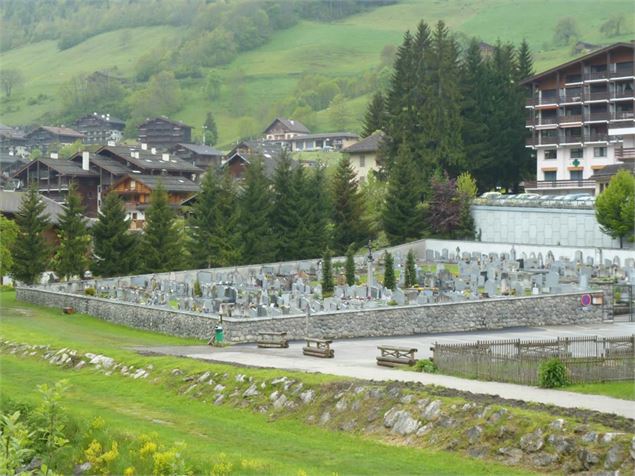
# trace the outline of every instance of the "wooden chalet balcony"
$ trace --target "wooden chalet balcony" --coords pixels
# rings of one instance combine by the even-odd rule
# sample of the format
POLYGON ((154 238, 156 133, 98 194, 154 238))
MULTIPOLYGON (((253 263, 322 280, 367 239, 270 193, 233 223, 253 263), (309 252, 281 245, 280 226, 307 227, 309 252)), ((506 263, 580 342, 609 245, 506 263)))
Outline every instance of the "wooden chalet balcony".
POLYGON ((631 77, 635 76, 635 69, 633 68, 617 68, 616 71, 612 71, 610 74, 611 79, 612 78, 621 77, 631 77))
POLYGON ((585 73, 584 76, 584 80, 587 81, 606 79, 608 79, 609 75, 608 71, 603 71, 599 72, 593 72, 585 73))
POLYGON ((616 91, 613 96, 615 98, 634 98, 635 96, 635 95, 634 91, 629 91, 625 90, 623 91, 616 91))
POLYGON ((615 155, 616 159, 621 160, 635 160, 635 148, 625 148, 621 147, 615 149, 615 155))
POLYGON ((607 133, 589 133, 584 136, 585 143, 586 142, 606 142, 610 139, 607 133))
POLYGON ((527 181, 525 183, 525 189, 568 189, 591 188, 595 188, 595 180, 556 180, 554 181, 535 181, 531 182, 527 181))
POLYGON ((550 137, 544 137, 540 138, 540 143, 541 145, 545 145, 558 144, 559 142, 559 138, 557 137, 552 137, 548 136, 550 137))
POLYGON ((582 102, 583 98, 583 97, 582 93, 578 93, 574 94, 567 94, 560 96, 560 102, 564 103, 581 102, 582 102))
POLYGON ((582 122, 583 119, 581 114, 579 115, 571 115, 561 116, 559 119, 559 123, 563 124, 570 123, 577 123, 582 122))

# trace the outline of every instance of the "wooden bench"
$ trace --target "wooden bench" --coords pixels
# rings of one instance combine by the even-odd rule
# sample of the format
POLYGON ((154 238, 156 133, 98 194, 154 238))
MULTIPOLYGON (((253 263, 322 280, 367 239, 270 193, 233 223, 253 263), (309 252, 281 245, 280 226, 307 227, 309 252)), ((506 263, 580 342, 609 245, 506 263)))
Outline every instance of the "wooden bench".
POLYGON ((62 309, 64 314, 74 314, 75 312, 74 308, 72 307, 65 307, 62 309))
POLYGON ((377 346, 381 353, 381 356, 377 357, 377 365, 390 367, 394 367, 400 365, 407 365, 411 366, 415 364, 416 360, 414 355, 419 349, 413 348, 398 347, 388 346, 377 346))
POLYGON ((287 332, 258 332, 258 339, 256 343, 259 348, 288 348, 289 346, 287 338, 287 332))
POLYGON ((334 350, 329 347, 333 340, 322 339, 318 339, 306 337, 306 345, 303 349, 303 354, 309 356, 319 357, 324 358, 334 358, 334 350))

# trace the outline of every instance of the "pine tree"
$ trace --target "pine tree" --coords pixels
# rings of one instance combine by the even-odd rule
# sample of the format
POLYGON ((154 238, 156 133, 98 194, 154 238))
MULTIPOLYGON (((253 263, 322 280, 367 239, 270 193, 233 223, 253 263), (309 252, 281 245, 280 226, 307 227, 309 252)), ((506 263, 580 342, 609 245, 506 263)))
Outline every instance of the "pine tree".
POLYGON ((19 209, 15 217, 15 221, 18 227, 18 234, 12 249, 13 265, 11 274, 13 279, 28 285, 39 283, 42 273, 46 270, 49 256, 49 250, 42 234, 49 224, 48 215, 44 214, 45 206, 40 197, 35 186, 30 186, 22 199, 19 209))
POLYGON ((412 287, 417 284, 416 269, 416 257, 414 252, 411 248, 407 254, 406 266, 404 271, 405 273, 404 279, 405 283, 405 287, 412 287))
POLYGON ((342 255, 351 244, 358 246, 367 240, 369 233, 367 224, 363 218, 364 209, 355 173, 351 166, 349 156, 344 156, 339 163, 333 181, 333 244, 334 252, 338 255, 342 255))
POLYGON ((91 230, 93 237, 93 260, 90 268, 95 275, 105 277, 135 274, 139 272, 138 237, 129 231, 129 221, 126 217, 126 213, 121 199, 114 193, 108 193, 103 201, 99 216, 97 221, 91 230))
POLYGON ((351 286, 355 284, 355 273, 354 248, 350 246, 346 254, 345 270, 345 274, 347 285, 351 286))
POLYGON ((328 186, 325 166, 319 165, 308 177, 304 175, 302 167, 297 170, 296 186, 301 188, 301 215, 304 219, 301 229, 303 233, 301 238, 303 258, 318 258, 329 243, 329 219, 332 213, 332 207, 328 192, 328 186))
POLYGON ((394 260, 391 254, 387 250, 384 254, 384 278, 383 283, 384 287, 393 290, 396 288, 396 285, 394 269, 394 260))
POLYGON ((400 148, 398 157, 390 173, 388 187, 383 216, 384 230, 392 246, 419 237, 423 230, 423 219, 419 205, 421 195, 417 178, 416 168, 413 160, 410 155, 406 146, 400 148))
POLYGON ((204 143, 214 146, 217 142, 218 138, 218 134, 217 127, 215 121, 211 112, 207 112, 206 119, 204 125, 205 130, 204 133, 204 143))
POLYGON ((176 225, 176 215, 168 200, 168 195, 160 181, 158 185, 152 192, 150 198, 150 205, 146 212, 144 234, 142 238, 143 254, 143 268, 146 273, 154 273, 172 271, 180 269, 184 265, 182 242, 180 238, 180 233, 176 225))
POLYGON ((276 260, 285 261, 301 258, 302 239, 299 235, 303 226, 303 221, 301 202, 301 190, 303 178, 303 174, 294 172, 294 162, 289 153, 283 152, 276 166, 273 179, 274 191, 274 206, 275 212, 272 216, 272 223, 278 246, 276 260))
POLYGON ((265 177, 262 159, 255 158, 247 168, 243 191, 239 199, 240 213, 240 222, 242 242, 242 261, 247 264, 271 262, 275 260, 277 247, 276 237, 271 222, 272 206, 273 200, 269 180, 265 177))
POLYGON ((602 231, 615 239, 619 239, 621 249, 623 245, 624 238, 632 238, 634 234, 635 224, 635 178, 628 170, 622 170, 612 177, 607 188, 598 196, 595 206, 597 220, 601 227, 602 231))
POLYGON ((373 97, 371 101, 368 105, 367 111, 365 115, 362 133, 361 136, 365 138, 371 135, 378 130, 384 130, 386 121, 385 100, 381 91, 378 91, 373 97))
POLYGON ((516 76, 517 82, 521 81, 530 77, 534 74, 533 63, 533 58, 529 47, 526 39, 523 39, 519 48, 517 52, 517 74, 516 76))
POLYGON ((330 250, 327 248, 324 253, 322 261, 322 293, 323 297, 327 297, 333 294, 334 288, 334 283, 332 271, 332 258, 330 250))

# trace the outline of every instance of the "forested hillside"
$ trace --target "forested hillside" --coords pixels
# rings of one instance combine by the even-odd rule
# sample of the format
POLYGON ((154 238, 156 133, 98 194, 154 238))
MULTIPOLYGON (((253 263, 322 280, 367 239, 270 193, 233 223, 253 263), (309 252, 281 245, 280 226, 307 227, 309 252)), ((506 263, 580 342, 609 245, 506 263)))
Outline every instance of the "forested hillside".
POLYGON ((526 37, 539 70, 573 57, 578 40, 600 45, 630 39, 633 35, 632 3, 628 0, 576 1, 574 10, 569 0, 497 0, 311 1, 288 0, 217 2, 201 0, 0 0, 0 67, 18 79, 8 94, 6 88, 0 106, 1 122, 16 126, 40 122, 68 124, 80 115, 94 111, 107 112, 129 121, 128 135, 134 137, 134 125, 146 117, 162 113, 192 124, 198 135, 209 111, 218 123, 220 145, 261 131, 274 115, 288 115, 304 122, 313 130, 359 130, 366 105, 374 92, 386 88, 396 49, 406 29, 413 29, 421 18, 430 23, 443 18, 464 48, 472 36, 494 45, 498 40, 517 44, 526 37))

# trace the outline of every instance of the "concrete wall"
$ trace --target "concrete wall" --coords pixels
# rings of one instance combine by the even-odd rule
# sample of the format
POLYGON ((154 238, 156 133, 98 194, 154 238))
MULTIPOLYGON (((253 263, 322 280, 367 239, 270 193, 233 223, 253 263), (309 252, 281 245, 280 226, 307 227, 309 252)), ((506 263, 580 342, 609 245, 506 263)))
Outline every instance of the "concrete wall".
POLYGON ((594 209, 544 208, 517 207, 474 205, 472 211, 476 232, 481 231, 481 241, 489 242, 543 245, 552 245, 587 247, 619 248, 619 241, 613 239, 602 232, 597 222, 594 209))
MULTIPOLYGON (((327 336, 335 338, 405 335, 513 327, 576 324, 601 322, 604 316, 604 309, 601 305, 583 309, 580 303, 581 293, 567 294, 524 297, 414 306, 405 306, 363 311, 351 311, 307 316, 301 315, 261 318, 224 318, 223 323, 229 341, 236 342, 253 342, 260 331, 287 331, 290 339, 299 339, 307 335, 318 337, 327 336)), ((49 291, 35 288, 17 288, 17 299, 50 307, 62 308, 68 306, 108 321, 132 327, 179 336, 206 339, 210 337, 217 322, 216 318, 198 314, 119 302, 100 298, 49 291)))

